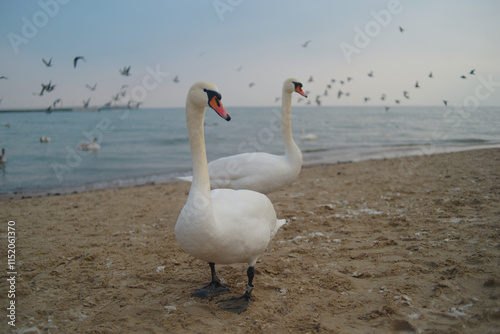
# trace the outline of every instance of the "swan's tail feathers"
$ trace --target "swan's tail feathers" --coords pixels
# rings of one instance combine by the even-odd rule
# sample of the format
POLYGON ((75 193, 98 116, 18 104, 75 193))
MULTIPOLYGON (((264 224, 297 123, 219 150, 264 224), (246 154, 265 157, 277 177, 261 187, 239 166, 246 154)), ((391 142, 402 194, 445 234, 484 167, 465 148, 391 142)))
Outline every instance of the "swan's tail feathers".
POLYGON ((272 230, 271 236, 271 240, 273 238, 281 227, 287 223, 286 219, 278 219, 276 222, 275 228, 273 232, 272 230))
POLYGON ((194 177, 191 176, 179 176, 181 177, 177 177, 177 179, 188 182, 192 182, 192 178, 194 177))

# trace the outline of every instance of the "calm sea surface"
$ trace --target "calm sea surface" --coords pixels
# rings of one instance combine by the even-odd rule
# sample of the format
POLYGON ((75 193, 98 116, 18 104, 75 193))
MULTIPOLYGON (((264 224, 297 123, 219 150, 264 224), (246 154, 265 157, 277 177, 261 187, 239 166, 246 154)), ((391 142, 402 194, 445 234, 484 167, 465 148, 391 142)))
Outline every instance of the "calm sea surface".
MULTIPOLYGON (((48 114, 41 112, 0 112, 0 148, 6 148, 7 163, 0 165, 0 193, 25 192, 29 193, 66 192, 158 182, 167 182, 176 176, 190 174, 191 158, 183 107, 169 109, 109 110, 98 112, 55 112, 48 114), (83 152, 76 149, 81 142, 91 141, 96 136, 102 148, 96 152, 83 152), (51 137, 50 143, 40 143, 41 136, 51 137)), ((327 163, 421 154, 428 154, 478 148, 500 146, 500 108, 492 107, 471 111, 440 107, 394 107, 387 111, 382 107, 294 107, 292 113, 292 126, 295 140, 304 153, 304 164, 327 163), (318 137, 314 142, 301 140, 301 130, 318 137)), ((209 161, 221 157, 244 152, 263 151, 278 154, 284 153, 280 129, 280 109, 271 107, 249 108, 227 108, 233 119, 227 123, 208 108, 205 119, 205 134, 209 161)))

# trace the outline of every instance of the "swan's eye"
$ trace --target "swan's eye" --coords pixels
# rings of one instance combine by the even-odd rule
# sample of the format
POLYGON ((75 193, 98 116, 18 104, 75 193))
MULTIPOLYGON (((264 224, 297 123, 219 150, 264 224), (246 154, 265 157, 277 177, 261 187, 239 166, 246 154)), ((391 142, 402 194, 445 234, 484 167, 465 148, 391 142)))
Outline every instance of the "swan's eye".
POLYGON ((301 89, 303 85, 299 82, 293 82, 294 86, 295 84, 295 90, 297 87, 301 87, 301 89))
POLYGON ((204 89, 204 92, 206 92, 208 97, 208 102, 210 103, 211 100, 215 97, 217 101, 217 105, 221 106, 220 105, 219 100, 223 99, 222 98, 221 94, 218 92, 206 89, 204 89))

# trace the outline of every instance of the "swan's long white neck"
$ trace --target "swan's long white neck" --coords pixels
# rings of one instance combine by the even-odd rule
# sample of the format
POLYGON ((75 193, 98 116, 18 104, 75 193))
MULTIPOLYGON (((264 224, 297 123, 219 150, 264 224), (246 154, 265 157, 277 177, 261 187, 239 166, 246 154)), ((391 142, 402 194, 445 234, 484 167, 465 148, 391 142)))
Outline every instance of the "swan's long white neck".
POLYGON ((206 153, 206 149, 204 135, 204 122, 205 108, 195 105, 188 100, 186 103, 186 120, 191 151, 193 171, 193 175, 192 182, 189 194, 188 201, 194 204, 197 208, 208 211, 212 206, 211 204, 210 187, 210 183, 206 153))
POLYGON ((282 103, 281 124, 281 128, 285 149, 285 154, 289 159, 298 161, 302 164, 302 154, 300 149, 293 140, 291 124, 291 116, 292 94, 294 93, 287 91, 284 87, 282 95, 282 103))

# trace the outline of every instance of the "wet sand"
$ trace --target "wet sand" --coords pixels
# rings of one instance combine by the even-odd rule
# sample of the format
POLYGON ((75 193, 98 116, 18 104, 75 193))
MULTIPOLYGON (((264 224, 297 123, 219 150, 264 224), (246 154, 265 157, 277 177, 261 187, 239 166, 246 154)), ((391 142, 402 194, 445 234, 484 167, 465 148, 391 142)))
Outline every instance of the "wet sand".
MULTIPOLYGON (((228 295, 208 301, 191 297, 189 293, 209 282, 210 274, 208 265, 184 253, 177 244, 173 231, 177 217, 187 197, 190 185, 182 182, 95 191, 75 194, 6 200, 0 202, 2 258, 7 259, 7 220, 16 221, 16 332, 31 328, 31 333, 148 333, 399 333, 500 333, 500 148, 454 153, 305 167, 292 185, 269 195, 280 217, 289 221, 278 233, 257 264, 252 304, 241 316, 220 310, 215 303, 228 295)), ((246 284, 246 265, 217 266, 218 274, 232 290, 229 296, 242 295, 246 284)), ((2 298, 0 332, 13 332, 6 319, 6 298, 2 298)), ((0 293, 6 297, 8 288, 5 269, 0 280, 0 293)))

